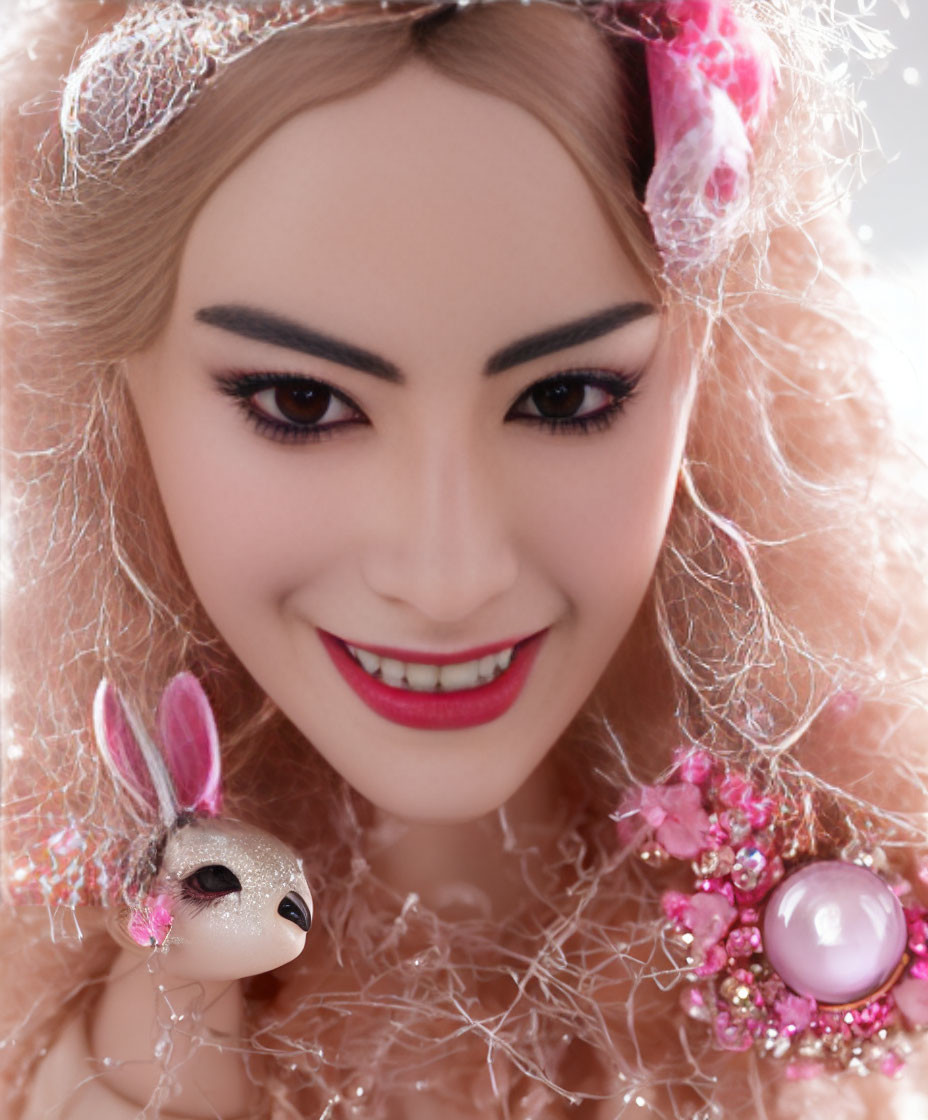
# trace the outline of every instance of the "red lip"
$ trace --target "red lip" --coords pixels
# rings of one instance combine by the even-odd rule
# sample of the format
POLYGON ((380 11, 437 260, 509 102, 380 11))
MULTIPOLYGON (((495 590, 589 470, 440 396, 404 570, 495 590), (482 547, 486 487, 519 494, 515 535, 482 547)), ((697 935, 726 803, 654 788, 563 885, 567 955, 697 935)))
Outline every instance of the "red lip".
POLYGON ((498 644, 449 656, 385 650, 381 647, 364 647, 381 656, 394 657, 399 660, 433 664, 443 664, 474 659, 516 644, 510 667, 493 681, 470 689, 436 693, 420 692, 388 685, 370 676, 351 655, 342 640, 322 630, 317 630, 321 641, 341 675, 363 701, 379 715, 395 723, 417 729, 461 729, 489 722, 502 716, 516 701, 528 676, 547 629, 517 643, 498 644))
MULTIPOLYGON (((409 663, 442 665, 473 660, 496 653, 524 642, 532 635, 510 639, 451 653, 403 649, 397 647, 375 646, 352 642, 345 639, 336 639, 346 645, 351 645, 373 653, 383 658, 390 658, 409 663)), ((320 630, 320 634, 327 633, 320 630)))

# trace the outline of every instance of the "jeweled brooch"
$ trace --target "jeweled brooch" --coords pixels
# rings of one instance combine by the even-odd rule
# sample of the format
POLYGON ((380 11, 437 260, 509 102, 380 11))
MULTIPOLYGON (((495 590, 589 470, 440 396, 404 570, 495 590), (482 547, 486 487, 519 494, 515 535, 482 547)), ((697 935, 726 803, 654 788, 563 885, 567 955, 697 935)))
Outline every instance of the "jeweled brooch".
POLYGON ((671 777, 660 785, 639 787, 627 794, 615 815, 620 839, 651 867, 668 869, 688 860, 693 880, 691 892, 669 889, 662 894, 665 939, 686 978, 681 1004, 687 1015, 710 1026, 717 1047, 732 1051, 756 1050, 763 1056, 786 1061, 786 1076, 795 1080, 847 1069, 897 1074, 912 1046, 911 1031, 928 1025, 928 910, 917 902, 911 882, 891 873, 880 848, 823 858, 800 802, 785 795, 767 793, 746 775, 727 768, 703 749, 679 751, 671 777))

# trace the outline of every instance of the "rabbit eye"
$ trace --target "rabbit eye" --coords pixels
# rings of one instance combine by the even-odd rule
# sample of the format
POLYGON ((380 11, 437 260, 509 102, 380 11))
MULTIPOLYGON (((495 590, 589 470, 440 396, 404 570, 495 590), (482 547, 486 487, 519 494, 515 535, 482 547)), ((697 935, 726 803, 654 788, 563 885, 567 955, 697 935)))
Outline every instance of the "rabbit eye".
POLYGON ((228 868, 222 865, 208 865, 197 870, 184 880, 184 885, 186 889, 192 896, 200 898, 211 896, 222 895, 241 891, 242 887, 236 875, 228 868))

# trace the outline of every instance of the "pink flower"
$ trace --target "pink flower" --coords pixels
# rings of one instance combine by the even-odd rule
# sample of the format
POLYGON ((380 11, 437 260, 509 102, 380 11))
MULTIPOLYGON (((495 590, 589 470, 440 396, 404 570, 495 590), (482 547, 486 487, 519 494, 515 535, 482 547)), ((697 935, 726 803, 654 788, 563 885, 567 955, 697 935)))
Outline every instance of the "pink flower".
POLYGON ((761 948, 761 934, 759 928, 755 926, 742 926, 732 931, 728 938, 726 945, 729 955, 736 958, 749 957, 761 948))
POLYGON ((770 43, 754 20, 736 18, 729 0, 668 0, 657 6, 660 14, 651 20, 659 34, 646 36, 646 60, 651 98, 655 158, 644 201, 658 243, 674 264, 693 265, 715 256, 737 229, 749 199, 753 143, 767 119, 777 86, 775 57, 770 43))
POLYGON ((680 776, 685 782, 702 785, 711 774, 712 766, 712 760, 708 752, 700 749, 688 750, 681 748, 675 756, 680 776))
POLYGON ((705 949, 717 943, 726 935, 736 916, 737 912, 735 908, 722 894, 712 893, 696 893, 690 899, 689 905, 683 916, 684 925, 694 934, 694 946, 698 949, 705 949))
POLYGON ((814 1001, 807 997, 802 997, 791 994, 787 994, 776 1000, 774 1008, 779 1029, 790 1034, 802 1033, 810 1024, 817 1007, 814 1001))
POLYGON ((672 921, 682 926, 686 926, 686 916, 689 910, 691 896, 675 890, 667 890, 662 896, 662 907, 666 916, 672 921))
POLYGON ((711 85, 723 91, 735 106, 752 137, 766 117, 775 87, 774 68, 767 45, 748 23, 736 20, 726 0, 674 0, 668 7, 668 15, 678 25, 677 34, 660 45, 682 63, 698 70, 711 85))
POLYGON ((732 773, 723 780, 719 788, 719 796, 723 805, 732 808, 744 808, 755 795, 752 785, 744 777, 736 773, 732 773))
POLYGON ((744 807, 744 811, 752 828, 762 830, 770 821, 776 808, 776 803, 772 797, 756 795, 749 799, 744 807))
POLYGON ((708 846, 710 823, 708 816, 703 808, 701 793, 698 787, 687 781, 664 786, 643 787, 639 794, 638 811, 655 831, 657 840, 672 857, 692 859, 708 846))
POLYGON ((697 976, 703 977, 717 974, 723 970, 727 962, 726 950, 719 945, 712 945, 707 949, 702 963, 697 966, 694 971, 697 976))
POLYGON ((169 907, 171 897, 163 893, 156 896, 147 898, 139 908, 134 911, 128 924, 128 931, 133 940, 139 945, 153 947, 163 945, 174 922, 169 907))
POLYGON ((909 931, 908 943, 909 949, 917 956, 928 956, 928 923, 922 918, 917 918, 909 921, 908 933, 909 931))

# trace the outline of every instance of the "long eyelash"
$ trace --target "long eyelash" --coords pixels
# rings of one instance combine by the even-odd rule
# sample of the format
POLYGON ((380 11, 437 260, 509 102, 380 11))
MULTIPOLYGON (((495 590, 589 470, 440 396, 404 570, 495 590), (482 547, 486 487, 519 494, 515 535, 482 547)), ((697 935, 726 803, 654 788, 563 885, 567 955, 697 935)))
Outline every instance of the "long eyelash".
POLYGON ((560 435, 566 435, 605 430, 612 426, 619 413, 623 410, 628 398, 627 397, 605 406, 597 412, 586 416, 562 419, 557 419, 539 416, 527 416, 519 418, 521 422, 560 435))
POLYGON ((597 369, 569 369, 536 382, 523 391, 514 403, 512 409, 535 389, 549 382, 579 381, 586 385, 600 388, 612 394, 613 400, 594 413, 584 416, 560 419, 535 415, 513 416, 513 420, 560 435, 587 434, 609 428, 637 393, 643 370, 630 373, 607 372, 597 369))
MULTIPOLYGON (((233 371, 214 377, 219 391, 232 398, 250 424, 263 436, 282 443, 299 443, 318 442, 333 438, 341 428, 350 427, 365 421, 343 421, 311 427, 288 424, 263 415, 250 405, 249 398, 261 390, 296 384, 320 386, 351 408, 360 411, 354 402, 325 382, 301 375, 233 371)), ((613 401, 590 415, 562 419, 530 415, 506 417, 558 435, 587 434, 609 428, 637 393, 638 383, 644 371, 629 373, 607 372, 596 369, 569 369, 534 383, 518 397, 512 408, 534 389, 550 381, 576 381, 605 390, 613 395, 613 401)))
POLYGON ((247 420, 261 435, 282 443, 297 443, 320 442, 334 437, 338 428, 348 426, 349 422, 345 421, 326 426, 302 428, 298 426, 292 426, 262 415, 250 407, 247 399, 241 399, 238 403, 247 420))
POLYGON ((180 904, 195 914, 209 908, 228 896, 229 892, 209 896, 195 891, 182 881, 178 892, 180 904))
POLYGON ((220 392, 232 398, 247 420, 262 436, 284 443, 298 443, 317 442, 334 437, 338 430, 362 422, 344 420, 334 423, 305 427, 284 423, 263 415, 250 405, 249 398, 259 391, 270 388, 280 388, 292 385, 319 385, 334 397, 360 413, 358 406, 349 398, 324 381, 295 374, 243 372, 233 371, 213 377, 220 392))

